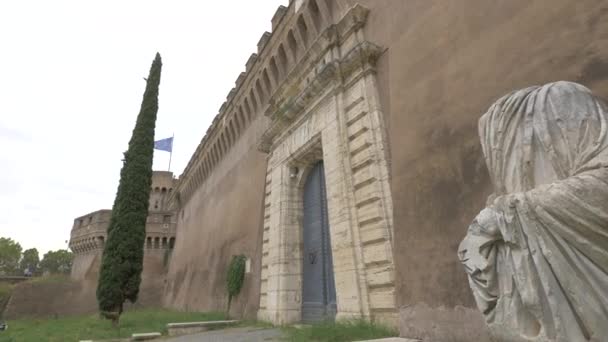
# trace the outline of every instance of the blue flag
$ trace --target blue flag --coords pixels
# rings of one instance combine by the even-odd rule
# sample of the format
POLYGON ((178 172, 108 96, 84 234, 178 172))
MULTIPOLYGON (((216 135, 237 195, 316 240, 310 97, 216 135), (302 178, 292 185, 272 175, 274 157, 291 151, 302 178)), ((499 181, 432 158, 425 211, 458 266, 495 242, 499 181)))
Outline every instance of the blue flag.
POLYGON ((162 139, 154 142, 154 149, 162 150, 165 151, 172 152, 173 138, 173 137, 170 138, 162 139))

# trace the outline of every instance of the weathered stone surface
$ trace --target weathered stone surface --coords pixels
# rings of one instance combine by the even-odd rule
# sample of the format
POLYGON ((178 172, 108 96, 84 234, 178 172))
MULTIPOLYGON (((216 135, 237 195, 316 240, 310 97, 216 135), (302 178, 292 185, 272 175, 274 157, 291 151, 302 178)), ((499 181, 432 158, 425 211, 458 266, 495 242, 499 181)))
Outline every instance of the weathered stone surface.
MULTIPOLYGON (((301 14, 309 19, 311 1, 306 1, 296 14, 294 2, 273 19, 273 35, 248 72, 241 75, 224 114, 217 116, 181 177, 175 198, 179 214, 179 235, 171 260, 164 299, 165 305, 183 310, 223 310, 226 306, 224 273, 232 254, 243 253, 252 259, 252 272, 247 274, 243 291, 232 307, 231 314, 253 317, 259 306, 260 316, 273 321, 298 321, 299 311, 280 301, 299 301, 297 251, 287 244, 298 245, 297 223, 278 219, 293 210, 298 198, 281 194, 281 184, 288 184, 289 169, 265 164, 285 160, 297 150, 277 149, 270 155, 258 153, 253 145, 268 127, 266 108, 293 115, 295 107, 305 112, 306 122, 286 146, 303 146, 313 132, 324 132, 322 153, 341 156, 328 171, 328 179, 353 172, 329 197, 335 203, 348 202, 348 210, 332 210, 335 221, 330 225, 337 238, 333 264, 340 272, 342 318, 368 317, 368 287, 379 293, 394 283, 396 304, 401 311, 401 335, 433 341, 482 341, 484 324, 455 253, 466 226, 482 207, 491 188, 475 129, 479 114, 501 93, 527 85, 558 79, 579 80, 603 98, 608 96, 608 74, 604 57, 608 55, 606 1, 590 0, 484 1, 316 0, 321 16, 320 25, 307 21, 310 35, 304 43, 296 22, 301 14), (285 108, 276 108, 278 90, 291 79, 308 85, 306 95, 328 80, 327 76, 352 70, 353 63, 337 65, 362 39, 382 48, 372 85, 351 75, 335 101, 292 102, 285 108), (337 40, 347 25, 336 25, 356 3, 370 10, 362 32, 337 40), (390 241, 394 262, 370 264, 362 256, 383 241, 390 241), (368 214, 380 210, 379 201, 395 205, 396 210, 386 207, 386 220, 378 220, 368 214), (319 47, 326 41, 337 46, 322 53, 319 47), (266 89, 262 71, 269 71, 271 87, 266 89), (272 73, 271 56, 277 61, 278 77, 272 73), (352 248, 363 267, 354 267, 352 248), (233 114, 235 133, 228 129, 233 114), (273 236, 285 240, 274 246, 273 236), (387 167, 377 165, 385 158, 387 167), (333 24, 337 30, 324 31, 333 24), (293 45, 288 33, 294 32, 293 45)), ((279 122, 277 131, 285 130, 289 123, 279 122)), ((381 310, 375 316, 394 313, 381 310)), ((284 90, 287 98, 297 95, 284 90)))
MULTIPOLYGON (((300 63, 273 96, 275 100, 266 113, 272 121, 262 138, 264 149, 269 152, 265 214, 262 264, 268 271, 263 273, 258 318, 278 324, 293 323, 301 320, 303 267, 302 244, 303 186, 307 175, 318 160, 324 161, 332 259, 337 301, 337 319, 370 318, 396 327, 397 315, 395 299, 392 235, 392 205, 387 175, 386 141, 373 68, 380 49, 362 38, 355 43, 350 37, 359 37, 368 11, 360 6, 354 6, 338 21, 341 53, 332 55, 332 61, 321 58, 335 46, 329 41, 317 40, 314 48, 309 48, 306 59, 313 64, 300 63), (321 70, 310 77, 310 70, 321 70), (340 78, 336 73, 340 65, 340 78)), ((325 34, 335 29, 329 26, 325 34)))
POLYGON ((285 339, 281 330, 277 328, 268 329, 266 328, 242 327, 238 327, 204 332, 200 333, 181 336, 167 339, 166 342, 239 342, 262 341, 269 342, 273 341, 277 342, 286 340, 285 339))
POLYGON ((489 198, 487 207, 481 211, 469 227, 465 238, 460 245, 458 255, 469 277, 469 282, 478 307, 483 314, 493 336, 502 341, 608 341, 608 209, 608 108, 583 85, 567 82, 557 82, 538 87, 532 87, 516 91, 499 99, 479 121, 479 132, 486 162, 495 191, 489 198))
POLYGON ((191 334, 206 331, 210 329, 215 328, 224 327, 229 325, 233 325, 239 322, 238 320, 224 320, 220 321, 208 321, 194 322, 172 323, 167 324, 167 328, 169 336, 173 336, 187 334, 191 334))
POLYGON ((422 340, 414 339, 401 338, 397 337, 393 337, 391 338, 386 338, 369 340, 365 340, 357 341, 358 342, 419 342, 422 340))
POLYGON ((134 341, 140 341, 151 340, 156 339, 161 337, 163 335, 159 332, 152 332, 150 333, 136 333, 132 334, 131 340, 134 341))
POLYGON ((459 342, 488 342, 492 341, 481 316, 476 309, 460 306, 453 308, 445 306, 439 308, 430 306, 424 303, 417 304, 400 308, 400 335, 407 338, 415 338, 423 341, 436 342, 440 341, 459 342))
MULTIPOLYGON (((9 312, 12 317, 45 316, 92 313, 97 311, 98 307, 95 294, 98 280, 100 264, 112 210, 99 210, 76 218, 72 227, 69 247, 75 253, 70 275, 71 281, 63 284, 35 284, 19 287, 15 293, 17 299, 9 312), (48 293, 55 293, 51 297, 48 293)), ((142 278, 137 304, 125 303, 126 307, 160 307, 167 265, 175 240, 177 219, 174 211, 168 209, 168 199, 177 183, 171 171, 153 171, 152 186, 149 202, 149 212, 146 224, 146 241, 144 247, 144 254, 142 278)))

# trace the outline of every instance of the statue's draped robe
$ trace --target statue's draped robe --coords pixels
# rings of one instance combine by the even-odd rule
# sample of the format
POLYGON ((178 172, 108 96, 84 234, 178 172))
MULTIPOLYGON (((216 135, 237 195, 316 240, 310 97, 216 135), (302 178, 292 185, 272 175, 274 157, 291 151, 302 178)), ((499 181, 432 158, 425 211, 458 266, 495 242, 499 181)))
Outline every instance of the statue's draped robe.
POLYGON ((608 341, 608 112, 605 104, 593 96, 588 89, 575 83, 558 82, 539 87, 533 87, 514 92, 498 100, 480 120, 479 130, 483 151, 495 191, 488 201, 488 206, 474 220, 459 248, 459 257, 465 268, 478 308, 482 311, 493 335, 504 341, 522 340, 571 342, 586 341, 608 341))

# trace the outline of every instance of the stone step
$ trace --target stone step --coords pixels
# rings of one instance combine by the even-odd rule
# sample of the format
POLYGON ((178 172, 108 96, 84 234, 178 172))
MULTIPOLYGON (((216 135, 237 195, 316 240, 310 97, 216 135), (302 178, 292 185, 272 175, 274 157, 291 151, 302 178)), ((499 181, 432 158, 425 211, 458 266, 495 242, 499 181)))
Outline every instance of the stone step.
POLYGON ((194 322, 172 323, 167 324, 167 328, 169 336, 172 336, 186 334, 191 334, 206 331, 212 329, 219 328, 239 323, 239 320, 223 320, 221 321, 212 321, 194 322))
POLYGON ((375 339, 371 340, 367 340, 353 341, 354 342, 421 342, 421 340, 416 339, 412 339, 396 337, 391 337, 389 338, 375 339))
POLYGON ((159 332, 152 332, 150 333, 136 333, 132 334, 131 339, 133 341, 141 341, 150 340, 158 338, 159 338, 163 335, 159 332))

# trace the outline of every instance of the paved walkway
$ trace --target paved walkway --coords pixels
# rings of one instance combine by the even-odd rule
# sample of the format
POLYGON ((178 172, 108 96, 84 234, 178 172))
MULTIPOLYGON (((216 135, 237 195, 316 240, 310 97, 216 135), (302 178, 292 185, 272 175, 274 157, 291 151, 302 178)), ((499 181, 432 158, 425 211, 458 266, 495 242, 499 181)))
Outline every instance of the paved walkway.
POLYGON ((242 328, 233 328, 209 331, 191 335, 186 335, 163 340, 169 342, 239 342, 249 342, 262 341, 266 342, 273 341, 282 341, 281 337, 283 336, 279 329, 271 328, 240 327, 242 328))

